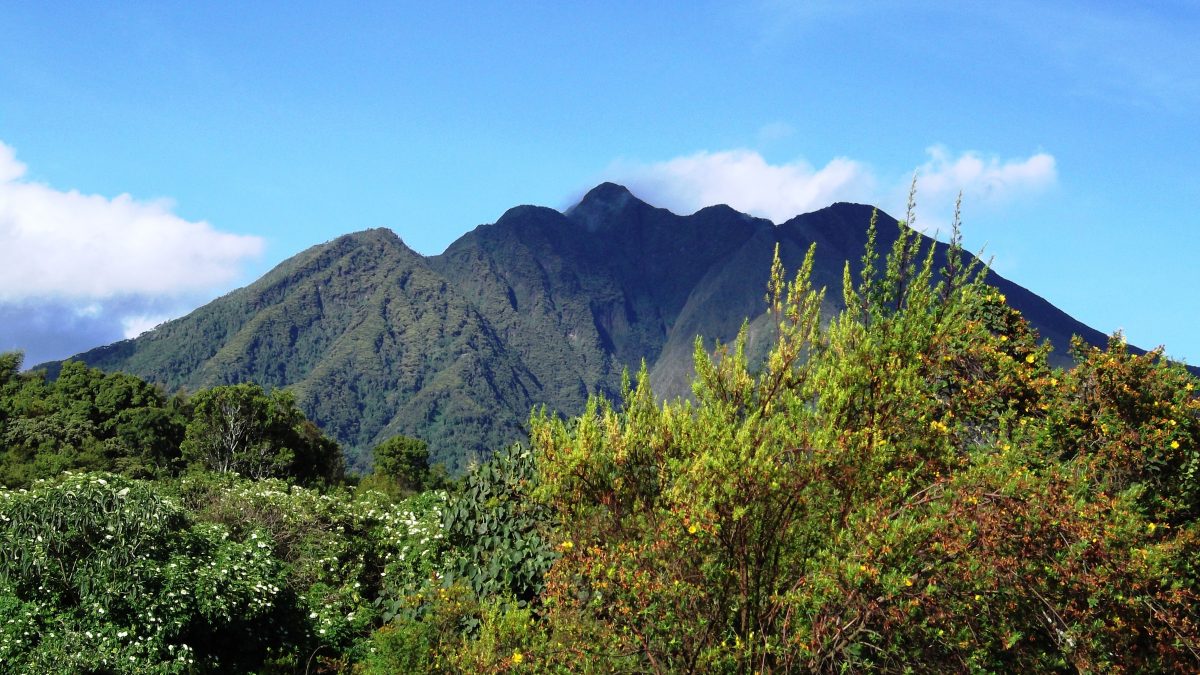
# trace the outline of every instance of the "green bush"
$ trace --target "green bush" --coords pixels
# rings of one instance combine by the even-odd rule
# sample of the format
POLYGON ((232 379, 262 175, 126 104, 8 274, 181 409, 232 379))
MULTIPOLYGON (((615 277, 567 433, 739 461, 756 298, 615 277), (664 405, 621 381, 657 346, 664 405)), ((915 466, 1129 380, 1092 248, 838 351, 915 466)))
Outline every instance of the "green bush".
POLYGON ((310 653, 318 650, 322 658, 331 654, 356 654, 362 640, 396 608, 387 599, 402 597, 427 583, 441 567, 445 540, 441 530, 445 493, 425 493, 397 503, 378 493, 364 492, 356 496, 348 489, 321 491, 290 485, 281 479, 251 480, 229 474, 199 474, 182 477, 177 488, 182 503, 197 520, 225 527, 235 539, 260 538, 281 563, 288 586, 297 595, 297 629, 304 633, 291 638, 310 653))
POLYGON ((224 526, 192 523, 177 503, 158 494, 152 484, 109 474, 79 474, 37 484, 31 491, 0 491, 0 662, 19 672, 188 672, 205 669, 250 670, 288 642, 277 630, 281 608, 289 602, 281 567, 265 541, 235 541, 224 526))
POLYGON ((513 597, 523 604, 536 599, 543 586, 542 577, 558 555, 545 536, 550 511, 533 497, 537 475, 533 453, 519 446, 514 446, 496 454, 491 461, 479 467, 464 478, 462 488, 446 506, 444 528, 452 552, 447 565, 447 577, 451 580, 464 580, 481 597, 513 597))

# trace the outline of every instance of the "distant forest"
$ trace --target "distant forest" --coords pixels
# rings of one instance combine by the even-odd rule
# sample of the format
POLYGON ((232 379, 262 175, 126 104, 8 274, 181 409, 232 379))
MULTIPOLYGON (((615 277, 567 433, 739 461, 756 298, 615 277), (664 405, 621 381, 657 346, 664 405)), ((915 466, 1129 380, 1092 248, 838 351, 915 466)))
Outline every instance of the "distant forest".
POLYGON ((934 249, 902 223, 888 254, 878 257, 874 222, 860 264, 846 266, 841 289, 814 288, 812 251, 791 275, 775 257, 766 293, 771 332, 765 359, 751 358, 746 329, 728 346, 695 341, 692 396, 663 402, 652 391, 648 371, 626 375, 617 401, 593 395, 583 412, 567 419, 540 408, 530 415, 528 443, 493 449, 490 460, 454 477, 432 464, 426 443, 400 434, 373 446, 370 473, 346 472, 341 448, 305 417, 288 391, 241 383, 170 395, 136 377, 67 362, 52 381, 41 370, 23 374, 20 354, 0 355, 0 520, 0 671, 33 673, 776 672, 1196 672, 1200 664, 1200 380, 1156 351, 1132 353, 1117 334, 1103 350, 1076 340, 1073 368, 1050 365, 1051 349, 957 244, 934 249), (821 312, 825 292, 840 292, 843 310, 829 321, 821 312))

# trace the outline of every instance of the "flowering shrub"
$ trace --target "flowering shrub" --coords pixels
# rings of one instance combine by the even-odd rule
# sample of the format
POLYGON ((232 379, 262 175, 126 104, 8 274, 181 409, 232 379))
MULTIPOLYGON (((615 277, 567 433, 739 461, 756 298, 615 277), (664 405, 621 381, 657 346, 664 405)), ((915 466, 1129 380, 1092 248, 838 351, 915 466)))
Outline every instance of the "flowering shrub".
POLYGON ((244 668, 260 661, 269 650, 269 633, 283 590, 282 568, 267 549, 232 539, 227 528, 210 524, 194 525, 175 501, 156 494, 152 484, 109 474, 69 474, 59 480, 38 482, 31 491, 0 491, 0 663, 15 672, 103 671, 108 672, 188 672, 201 668, 244 668))
POLYGON ((182 502, 200 520, 228 527, 233 537, 265 548, 283 564, 287 586, 297 597, 297 616, 289 629, 299 633, 288 638, 311 652, 320 648, 336 654, 351 653, 379 620, 391 618, 394 609, 380 601, 380 596, 393 597, 412 591, 427 582, 441 566, 445 544, 441 524, 446 494, 439 492, 422 493, 397 504, 382 494, 367 492, 357 498, 348 490, 317 491, 274 479, 253 481, 229 475, 203 474, 184 477, 178 487, 182 502))

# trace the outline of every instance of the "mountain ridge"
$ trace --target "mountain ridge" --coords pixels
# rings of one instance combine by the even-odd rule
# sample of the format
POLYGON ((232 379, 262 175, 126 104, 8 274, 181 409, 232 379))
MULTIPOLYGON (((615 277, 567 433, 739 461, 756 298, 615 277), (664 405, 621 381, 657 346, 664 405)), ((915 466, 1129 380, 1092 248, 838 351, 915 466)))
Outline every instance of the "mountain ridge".
MULTIPOLYGON (((72 358, 108 370, 125 370, 175 391, 252 380, 267 387, 290 387, 306 414, 356 455, 398 432, 427 440, 432 458, 460 471, 521 436, 530 408, 541 405, 565 414, 578 413, 590 395, 618 396, 622 372, 645 363, 660 397, 688 396, 694 337, 728 342, 748 320, 752 354, 766 332, 764 290, 775 246, 788 270, 797 270, 810 244, 817 243, 813 284, 829 288, 822 312, 828 317, 841 310, 842 269, 847 260, 857 274, 873 206, 840 202, 777 224, 717 204, 683 216, 644 202, 623 186, 602 182, 564 212, 528 204, 510 208, 494 223, 477 226, 434 256, 420 256, 390 230, 378 228, 343 235, 286 259, 258 280, 136 338, 93 349, 72 358)), ((1055 361, 1066 364, 1070 334, 1099 347, 1107 338, 1026 289, 990 271, 988 277, 1055 347, 1055 361)), ((885 252, 899 232, 896 220, 878 210, 879 251, 885 252)), ((923 237, 943 253, 946 245, 923 237)))

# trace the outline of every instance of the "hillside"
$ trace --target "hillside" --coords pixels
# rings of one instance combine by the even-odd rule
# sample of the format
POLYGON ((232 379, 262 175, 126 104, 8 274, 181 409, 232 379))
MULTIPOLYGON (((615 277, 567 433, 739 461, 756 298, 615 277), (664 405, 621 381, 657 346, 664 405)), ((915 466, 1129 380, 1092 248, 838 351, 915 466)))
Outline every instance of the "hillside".
MULTIPOLYGON (((649 205, 618 184, 598 185, 565 214, 545 207, 520 206, 462 236, 439 255, 423 258, 389 231, 378 229, 347 235, 299 253, 257 281, 139 337, 85 352, 73 358, 104 369, 128 371, 173 390, 247 381, 292 389, 304 411, 355 455, 397 432, 419 437, 429 442, 432 458, 457 471, 523 435, 529 410, 538 404, 568 415, 579 411, 591 393, 616 397, 624 370, 646 362, 657 396, 688 396, 694 337, 730 342, 745 319, 761 318, 770 259, 777 244, 785 267, 796 270, 810 244, 817 243, 813 282, 829 287, 822 313, 828 318, 841 309, 841 284, 844 262, 859 266, 873 207, 842 203, 776 225, 718 205, 684 217, 649 205)), ((1052 362, 1066 364, 1070 335, 1078 334, 1091 344, 1104 345, 1105 337, 1018 285, 991 272, 988 278, 1054 347, 1052 362)), ((879 250, 884 253, 899 232, 894 218, 878 214, 879 250)), ((760 320, 752 324, 751 353, 764 351, 760 320)))

